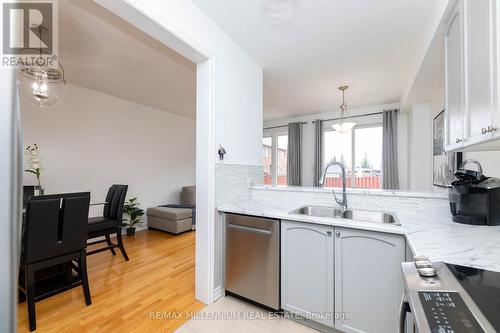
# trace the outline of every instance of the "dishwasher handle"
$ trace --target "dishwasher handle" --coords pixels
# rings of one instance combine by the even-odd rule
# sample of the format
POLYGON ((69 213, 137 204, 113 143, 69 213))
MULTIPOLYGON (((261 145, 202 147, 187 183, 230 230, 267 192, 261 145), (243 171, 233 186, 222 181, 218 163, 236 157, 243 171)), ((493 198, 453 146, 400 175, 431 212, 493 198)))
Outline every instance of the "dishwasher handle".
POLYGON ((227 224, 228 228, 234 229, 246 232, 254 233, 267 236, 271 236, 272 234, 272 230, 268 229, 263 229, 251 227, 240 225, 229 223, 227 224))
POLYGON ((407 313, 412 311, 409 304, 406 300, 406 294, 403 294, 400 306, 399 323, 399 333, 405 333, 406 329, 405 331, 407 313))

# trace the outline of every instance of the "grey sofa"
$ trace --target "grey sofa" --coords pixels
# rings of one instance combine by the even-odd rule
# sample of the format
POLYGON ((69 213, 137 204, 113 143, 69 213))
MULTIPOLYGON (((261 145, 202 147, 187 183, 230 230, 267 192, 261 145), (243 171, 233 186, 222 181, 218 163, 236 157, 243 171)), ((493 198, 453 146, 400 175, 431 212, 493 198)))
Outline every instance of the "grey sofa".
POLYGON ((178 234, 187 231, 195 229, 196 205, 196 186, 187 186, 182 188, 181 195, 181 204, 168 204, 157 207, 147 208, 148 228, 160 230, 174 234, 178 234))

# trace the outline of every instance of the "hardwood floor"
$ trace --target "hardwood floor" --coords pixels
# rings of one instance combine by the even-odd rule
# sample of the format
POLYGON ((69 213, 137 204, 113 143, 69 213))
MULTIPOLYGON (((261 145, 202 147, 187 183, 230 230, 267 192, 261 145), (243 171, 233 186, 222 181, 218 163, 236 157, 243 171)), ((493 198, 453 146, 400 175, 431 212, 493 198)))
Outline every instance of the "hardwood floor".
MULTIPOLYGON (((190 232, 175 236, 158 231, 138 231, 134 237, 124 236, 125 247, 131 261, 126 262, 118 252, 115 257, 108 251, 93 255, 88 257, 88 270, 92 300, 92 305, 86 307, 81 286, 36 303, 37 332, 172 332, 189 319, 186 314, 199 312, 205 306, 194 299, 195 253, 195 232, 190 232), (173 313, 177 318, 168 317, 168 313, 173 313)), ((26 302, 18 304, 18 332, 29 332, 26 302)))

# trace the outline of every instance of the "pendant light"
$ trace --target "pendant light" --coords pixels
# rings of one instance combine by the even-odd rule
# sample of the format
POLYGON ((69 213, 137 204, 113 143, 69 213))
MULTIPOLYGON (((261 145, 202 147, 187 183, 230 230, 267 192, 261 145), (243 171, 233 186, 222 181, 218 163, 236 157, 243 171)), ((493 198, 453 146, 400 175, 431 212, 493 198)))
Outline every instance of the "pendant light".
POLYGON ((65 83, 64 76, 64 72, 59 62, 58 65, 58 69, 46 66, 26 65, 21 66, 19 69, 22 76, 20 79, 21 87, 25 96, 29 99, 31 103, 41 108, 52 105, 57 101, 59 94, 60 86, 65 83))
MULTIPOLYGON (((38 51, 38 57, 34 58, 32 56, 30 62, 23 63, 19 68, 20 75, 19 82, 24 96, 28 98, 31 103, 41 108, 54 104, 57 100, 59 95, 59 90, 62 85, 66 83, 62 65, 55 55, 46 55, 44 60, 44 52, 40 41, 39 49, 33 49, 38 51)), ((40 24, 39 29, 39 33, 41 37, 42 30, 48 30, 40 24)), ((26 51, 32 48, 25 48, 26 51)))
POLYGON ((342 104, 340 107, 341 111, 341 115, 339 121, 339 123, 332 125, 332 129, 333 128, 338 132, 342 134, 344 134, 349 132, 353 129, 352 128, 357 124, 353 122, 345 122, 345 120, 349 118, 348 112, 348 108, 345 102, 345 91, 350 87, 346 86, 340 86, 338 89, 343 92, 342 93, 342 104))

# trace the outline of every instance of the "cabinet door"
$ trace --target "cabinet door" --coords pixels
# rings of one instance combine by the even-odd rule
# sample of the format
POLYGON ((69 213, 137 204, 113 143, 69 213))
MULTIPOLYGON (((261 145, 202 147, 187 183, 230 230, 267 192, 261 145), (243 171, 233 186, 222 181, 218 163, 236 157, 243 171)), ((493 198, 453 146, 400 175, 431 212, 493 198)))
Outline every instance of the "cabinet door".
POLYGON ((351 229, 336 228, 335 247, 335 312, 341 316, 346 316, 346 318, 336 320, 335 328, 343 332, 353 332, 386 333, 397 332, 398 326, 400 302, 404 291, 401 263, 405 261, 405 241, 403 236, 351 229))
POLYGON ((463 141, 464 135, 463 131, 464 113, 464 104, 463 99, 464 81, 463 76, 464 72, 463 55, 463 17, 461 8, 461 1, 458 1, 449 21, 446 32, 445 43, 445 69, 446 103, 445 113, 446 131, 445 141, 446 150, 451 150, 463 146, 463 141))
POLYGON ((493 105, 494 73, 493 12, 493 0, 464 0, 464 17, 465 46, 466 84, 465 89, 466 93, 465 100, 466 107, 465 136, 467 145, 484 141, 492 138, 492 132, 487 131, 488 127, 493 125, 493 105))
POLYGON ((285 310, 301 315, 329 327, 334 327, 334 293, 333 268, 334 260, 333 256, 334 246, 333 227, 294 222, 283 221, 281 231, 281 307, 285 310))

